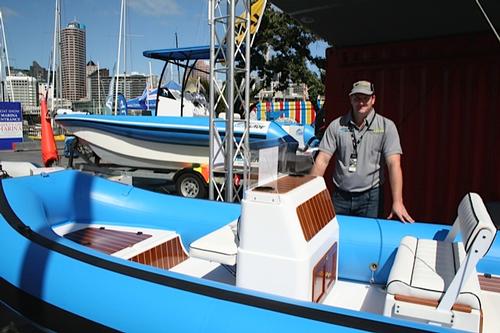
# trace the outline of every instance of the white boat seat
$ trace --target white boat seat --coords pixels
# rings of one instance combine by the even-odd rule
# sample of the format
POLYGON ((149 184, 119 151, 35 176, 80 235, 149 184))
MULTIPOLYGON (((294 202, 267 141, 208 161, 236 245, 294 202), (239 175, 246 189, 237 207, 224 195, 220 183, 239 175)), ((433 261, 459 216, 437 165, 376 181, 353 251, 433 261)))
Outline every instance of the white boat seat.
MULTIPOLYGON (((465 257, 466 257, 464 248, 462 242, 447 242, 424 239, 419 239, 409 236, 405 236, 402 240, 399 246, 395 260, 388 280, 387 289, 388 294, 409 296, 438 301, 440 300, 452 281, 465 257)), ((471 278, 462 287, 458 297, 456 303, 467 305, 477 310, 481 309, 479 296, 480 290, 478 279, 471 278)), ((477 275, 474 268, 473 275, 477 275)))
POLYGON ((481 310, 481 292, 475 265, 488 251, 496 236, 496 228, 490 218, 481 198, 475 193, 469 193, 464 197, 459 206, 457 219, 444 241, 440 241, 428 239, 419 239, 409 236, 404 237, 401 241, 387 282, 387 294, 384 314, 390 316, 398 315, 414 317, 424 321, 441 323, 451 327, 469 330, 475 330, 479 322, 479 314, 481 310), (451 314, 459 307, 464 314, 459 314, 463 319, 451 314), (423 309, 421 304, 434 306, 429 310, 423 309), (454 241, 459 232, 462 242, 454 241))
POLYGON ((234 221, 214 231, 191 243, 189 252, 190 256, 232 266, 236 264, 237 248, 237 221, 234 221))

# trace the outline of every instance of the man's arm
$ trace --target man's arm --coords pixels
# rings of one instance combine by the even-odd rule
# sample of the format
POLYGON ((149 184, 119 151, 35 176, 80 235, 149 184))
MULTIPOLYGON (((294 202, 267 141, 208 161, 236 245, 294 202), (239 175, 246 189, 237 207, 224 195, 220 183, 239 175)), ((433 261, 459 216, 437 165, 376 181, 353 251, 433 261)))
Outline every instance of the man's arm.
POLYGON ((319 151, 319 152, 316 158, 313 166, 310 172, 310 175, 317 176, 323 176, 326 169, 327 168, 332 155, 329 154, 322 151, 319 151))
POLYGON ((391 219, 395 215, 403 222, 408 222, 413 223, 414 219, 410 216, 405 207, 403 203, 403 197, 402 193, 403 183, 403 179, 401 166, 400 159, 400 154, 392 154, 386 158, 386 163, 388 167, 389 175, 389 179, 391 188, 392 198, 393 201, 390 215, 386 218, 391 219))

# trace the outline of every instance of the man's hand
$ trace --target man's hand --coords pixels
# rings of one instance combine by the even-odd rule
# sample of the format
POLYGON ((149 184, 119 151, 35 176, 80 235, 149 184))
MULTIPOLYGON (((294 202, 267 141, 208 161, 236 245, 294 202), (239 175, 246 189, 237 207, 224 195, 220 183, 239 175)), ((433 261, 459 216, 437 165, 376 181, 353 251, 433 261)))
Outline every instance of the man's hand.
POLYGON ((415 223, 414 219, 410 216, 402 202, 393 202, 392 208, 391 212, 387 218, 388 219, 394 218, 392 217, 395 216, 401 221, 404 223, 415 223))

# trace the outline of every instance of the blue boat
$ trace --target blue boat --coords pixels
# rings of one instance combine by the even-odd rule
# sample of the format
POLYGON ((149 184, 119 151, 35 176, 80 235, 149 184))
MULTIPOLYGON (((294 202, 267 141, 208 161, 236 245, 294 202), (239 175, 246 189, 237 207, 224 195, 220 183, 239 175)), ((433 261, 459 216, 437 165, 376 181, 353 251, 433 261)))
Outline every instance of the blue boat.
MULTIPOLYGON (((193 164, 209 164, 209 117, 175 117, 125 116, 81 115, 61 115, 56 118, 56 122, 78 138, 81 143, 88 145, 95 154, 102 160, 113 164, 131 167, 144 168, 160 170, 174 170, 192 167, 193 164)), ((249 132, 249 141, 252 148, 259 149, 265 146, 276 146, 283 144, 292 155, 297 150, 298 144, 285 130, 276 123, 263 121, 251 121, 249 132)), ((234 126, 234 136, 237 138, 242 136, 244 129, 241 123, 234 126)), ((218 131, 223 139, 225 131, 225 122, 221 120, 217 125, 218 131)))
MULTIPOLYGON (((209 119, 205 114, 203 103, 197 103, 194 96, 187 98, 188 93, 183 90, 188 77, 197 60, 210 58, 210 50, 208 46, 143 51, 146 57, 161 60, 165 63, 161 77, 169 63, 186 67, 181 91, 177 91, 167 84, 160 83, 154 94, 154 104, 151 115, 136 116, 124 115, 117 116, 101 115, 58 115, 54 120, 69 133, 77 137, 76 145, 84 147, 80 151, 87 162, 93 163, 93 157, 104 164, 122 167, 153 170, 158 173, 172 173, 177 193, 190 197, 205 197, 208 178, 193 169, 209 165, 209 119)), ((252 120, 249 125, 249 141, 251 148, 260 148, 266 145, 275 146, 282 142, 287 154, 297 156, 293 168, 303 170, 311 167, 313 151, 307 149, 316 147, 319 142, 314 136, 314 129, 309 126, 294 131, 292 135, 283 129, 291 127, 272 122, 252 120)), ((153 102, 152 98, 145 92, 139 99, 130 101, 129 106, 144 110, 147 102, 153 102)), ((244 131, 243 122, 234 124, 234 133, 236 138, 241 137, 244 131)), ((221 119, 216 124, 222 139, 225 133, 225 120, 221 119)))
POLYGON ((321 177, 286 175, 248 191, 241 205, 162 195, 71 170, 0 180, 0 301, 41 327, 56 331, 96 331, 111 330, 131 332, 179 331, 186 332, 361 332, 450 332, 459 329, 475 332, 494 332, 499 323, 500 281, 500 240, 479 196, 473 193, 467 194, 460 204, 454 226, 421 223, 405 224, 393 221, 335 215, 329 194, 321 177))

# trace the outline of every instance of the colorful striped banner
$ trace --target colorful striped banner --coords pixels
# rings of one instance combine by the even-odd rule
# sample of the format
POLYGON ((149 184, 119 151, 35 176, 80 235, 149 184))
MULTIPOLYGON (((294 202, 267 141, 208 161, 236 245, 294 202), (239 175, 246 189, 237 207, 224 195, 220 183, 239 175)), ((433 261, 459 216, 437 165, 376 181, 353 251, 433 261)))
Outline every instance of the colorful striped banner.
POLYGON ((313 105, 310 101, 300 100, 289 100, 285 101, 274 102, 266 101, 257 102, 255 109, 257 120, 267 120, 290 119, 299 124, 306 124, 310 125, 314 122, 316 114, 316 108, 322 106, 323 102, 318 102, 318 105, 313 105))

